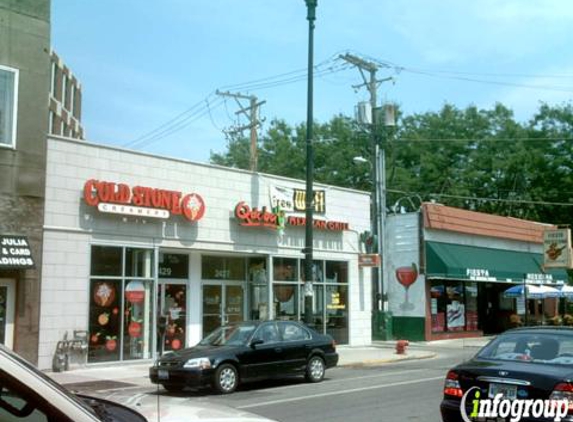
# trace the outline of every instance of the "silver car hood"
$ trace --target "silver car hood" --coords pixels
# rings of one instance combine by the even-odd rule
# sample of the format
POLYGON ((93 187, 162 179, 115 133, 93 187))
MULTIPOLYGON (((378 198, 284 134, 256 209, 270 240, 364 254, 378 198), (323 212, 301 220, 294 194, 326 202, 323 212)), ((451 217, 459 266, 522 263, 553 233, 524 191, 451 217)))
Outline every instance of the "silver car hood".
POLYGON ((221 405, 200 401, 196 398, 182 397, 175 397, 153 393, 130 393, 124 390, 105 394, 97 394, 97 396, 106 399, 123 404, 137 411, 147 418, 149 422, 266 422, 272 422, 272 420, 267 418, 244 411, 221 405))

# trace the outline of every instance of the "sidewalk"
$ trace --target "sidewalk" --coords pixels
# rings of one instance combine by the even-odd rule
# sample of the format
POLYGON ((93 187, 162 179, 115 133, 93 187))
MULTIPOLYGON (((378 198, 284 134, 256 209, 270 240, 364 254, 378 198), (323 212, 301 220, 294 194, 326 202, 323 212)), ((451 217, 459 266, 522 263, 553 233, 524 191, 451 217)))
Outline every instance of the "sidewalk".
MULTIPOLYGON (((147 361, 139 363, 96 365, 84 367, 74 367, 68 371, 62 372, 47 372, 45 373, 58 382, 73 388, 81 389, 83 383, 90 383, 89 389, 108 389, 138 387, 155 387, 149 382, 148 371, 153 362, 147 361)), ((395 340, 386 342, 375 342, 370 346, 361 346, 357 347, 347 346, 338 346, 337 351, 339 355, 339 366, 365 366, 388 363, 405 360, 433 358, 437 353, 427 349, 424 344, 411 343, 405 354, 395 354, 395 340)), ((452 347, 460 347, 460 344, 452 344, 452 347)))

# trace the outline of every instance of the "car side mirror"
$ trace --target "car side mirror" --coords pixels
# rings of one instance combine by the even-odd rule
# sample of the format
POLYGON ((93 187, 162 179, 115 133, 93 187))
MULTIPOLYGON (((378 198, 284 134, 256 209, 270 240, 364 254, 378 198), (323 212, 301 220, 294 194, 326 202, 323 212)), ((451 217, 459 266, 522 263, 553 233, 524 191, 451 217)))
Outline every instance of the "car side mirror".
POLYGON ((253 349, 254 348, 258 345, 262 344, 265 342, 261 339, 255 339, 253 340, 252 340, 250 345, 253 349))

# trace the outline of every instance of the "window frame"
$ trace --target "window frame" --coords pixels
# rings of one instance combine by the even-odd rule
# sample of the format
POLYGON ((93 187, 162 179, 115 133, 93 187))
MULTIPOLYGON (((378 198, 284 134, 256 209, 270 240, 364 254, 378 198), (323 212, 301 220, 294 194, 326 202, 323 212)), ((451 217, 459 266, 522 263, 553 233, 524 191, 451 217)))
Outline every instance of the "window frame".
POLYGON ((4 143, 0 141, 0 148, 16 149, 17 131, 18 113, 19 79, 19 69, 13 68, 6 66, 0 65, 0 72, 9 72, 14 74, 13 92, 12 105, 13 109, 12 116, 12 132, 9 136, 10 143, 4 143))

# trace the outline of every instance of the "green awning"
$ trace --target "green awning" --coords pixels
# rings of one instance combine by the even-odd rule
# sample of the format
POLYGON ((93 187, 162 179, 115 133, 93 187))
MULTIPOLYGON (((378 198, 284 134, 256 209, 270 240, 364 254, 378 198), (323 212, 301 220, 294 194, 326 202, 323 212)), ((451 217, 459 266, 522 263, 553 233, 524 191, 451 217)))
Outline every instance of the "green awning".
POLYGON ((428 241, 425 245, 426 253, 426 278, 431 279, 447 279, 504 282, 521 282, 525 280, 532 283, 543 284, 566 283, 568 279, 567 271, 559 269, 543 270, 542 266, 543 260, 542 254, 495 249, 428 241))

